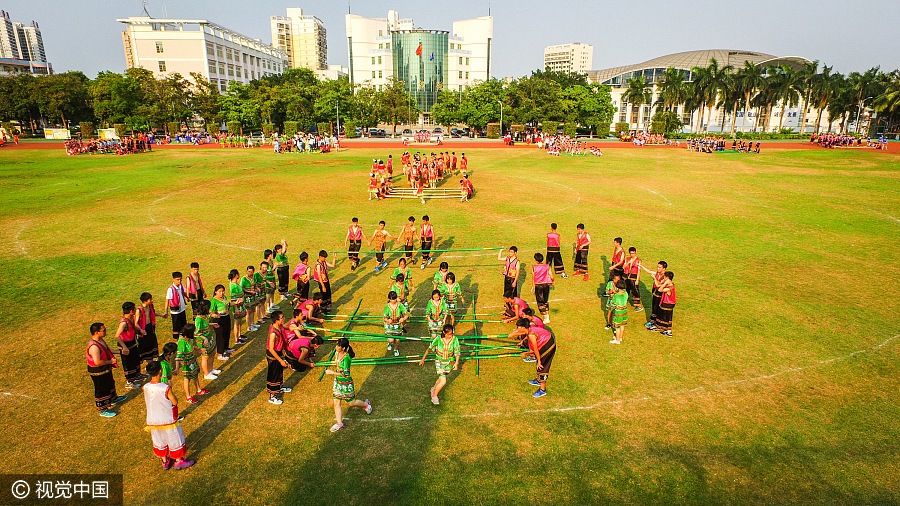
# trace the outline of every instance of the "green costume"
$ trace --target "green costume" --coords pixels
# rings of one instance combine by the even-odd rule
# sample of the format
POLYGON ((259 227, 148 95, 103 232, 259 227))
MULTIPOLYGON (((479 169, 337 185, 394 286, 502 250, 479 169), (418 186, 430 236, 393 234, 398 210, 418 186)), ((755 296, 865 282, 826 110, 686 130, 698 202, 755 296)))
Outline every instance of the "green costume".
POLYGON ((437 304, 432 298, 427 302, 426 311, 427 321, 430 332, 434 335, 438 335, 441 331, 447 315, 448 313, 448 307, 445 301, 442 298, 437 304))
POLYGON ((610 304, 613 312, 612 321, 615 327, 625 326, 628 322, 627 304, 628 298, 628 294, 625 290, 620 290, 610 297, 610 304))
POLYGON ((196 347, 201 351, 201 355, 206 356, 215 349, 215 341, 212 328, 210 326, 206 318, 202 316, 195 316, 195 337, 196 347), (206 342, 204 346, 204 338, 206 342))
POLYGON ((458 283, 454 283, 452 289, 449 285, 445 284, 440 285, 439 289, 443 298, 444 298, 447 304, 448 313, 453 314, 457 308, 457 302, 461 296, 461 287, 458 283))
POLYGON ((395 336, 403 334, 401 325, 398 321, 409 312, 403 304, 398 304, 396 309, 392 308, 390 304, 386 304, 383 313, 384 318, 391 320, 397 320, 397 323, 384 323, 385 334, 395 336))
POLYGON ((455 335, 449 342, 444 341, 442 335, 434 338, 429 347, 429 351, 435 354, 435 364, 437 375, 446 375, 451 372, 456 358, 460 356, 460 345, 458 340, 455 335))
POLYGON ((333 386, 333 398, 347 401, 351 401, 355 399, 356 394, 353 380, 351 376, 350 369, 352 359, 347 352, 339 361, 336 365, 337 375, 335 375, 333 386))
POLYGON ((177 358, 177 362, 181 364, 181 370, 187 379, 196 379, 198 376, 199 368, 195 352, 195 344, 181 335, 178 340, 176 358, 177 358))

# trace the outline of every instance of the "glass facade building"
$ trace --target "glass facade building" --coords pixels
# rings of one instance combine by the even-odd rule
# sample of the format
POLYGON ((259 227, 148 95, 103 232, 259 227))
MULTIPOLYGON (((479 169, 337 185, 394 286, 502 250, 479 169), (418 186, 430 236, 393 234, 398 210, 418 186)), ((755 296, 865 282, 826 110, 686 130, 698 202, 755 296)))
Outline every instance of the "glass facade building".
POLYGON ((391 33, 393 68, 393 76, 404 84, 420 111, 429 113, 440 92, 447 87, 448 77, 448 63, 449 31, 421 30, 399 30, 391 33))

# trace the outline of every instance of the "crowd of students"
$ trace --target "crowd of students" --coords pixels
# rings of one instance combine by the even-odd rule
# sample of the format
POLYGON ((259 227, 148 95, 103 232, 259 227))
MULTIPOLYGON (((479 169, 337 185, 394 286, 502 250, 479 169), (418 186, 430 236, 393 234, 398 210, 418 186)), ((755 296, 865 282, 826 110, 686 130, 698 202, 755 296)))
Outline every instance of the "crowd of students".
POLYGON ((79 139, 71 139, 65 141, 64 146, 66 153, 70 156, 84 154, 113 154, 122 155, 140 153, 152 150, 152 139, 141 132, 134 137, 130 136, 123 137, 119 139, 92 139, 84 141, 79 139))
MULTIPOLYGON (((469 177, 468 160, 463 152, 459 159, 454 152, 426 153, 417 151, 414 155, 406 150, 401 156, 402 173, 406 178, 408 187, 413 189, 416 196, 425 204, 424 190, 426 187, 434 189, 451 176, 463 175, 459 181, 460 187, 460 201, 467 202, 474 194, 474 187, 469 177)), ((394 172, 392 155, 388 155, 386 163, 384 159, 374 159, 369 173, 368 194, 370 200, 380 200, 388 197, 394 190, 394 172)))
POLYGON ((323 136, 315 134, 298 132, 292 136, 284 137, 273 137, 273 151, 276 153, 310 153, 315 152, 328 153, 333 149, 339 147, 339 142, 337 138, 332 136, 323 136))
POLYGON ((869 137, 864 137, 853 135, 845 135, 825 133, 821 134, 813 134, 810 138, 810 143, 819 145, 820 147, 827 148, 850 147, 867 147, 882 150, 887 150, 887 140, 883 135, 876 139, 869 137))
POLYGON ((547 154, 557 156, 563 153, 575 156, 582 156, 589 154, 596 156, 602 156, 602 152, 595 146, 588 147, 588 142, 580 141, 567 135, 559 134, 559 135, 543 137, 538 144, 539 149, 544 149, 547 154))

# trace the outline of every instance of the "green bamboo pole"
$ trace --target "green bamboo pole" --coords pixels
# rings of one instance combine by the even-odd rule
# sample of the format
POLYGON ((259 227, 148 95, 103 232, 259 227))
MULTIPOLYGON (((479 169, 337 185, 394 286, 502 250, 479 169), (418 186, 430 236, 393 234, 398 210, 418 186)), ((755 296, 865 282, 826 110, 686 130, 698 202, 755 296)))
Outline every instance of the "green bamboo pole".
MULTIPOLYGON (((476 337, 476 341, 475 345, 480 347, 480 339, 477 339, 479 333, 478 330, 478 322, 473 323, 474 335, 476 337)), ((477 297, 476 293, 473 297, 471 312, 473 316, 476 311, 477 297)), ((476 360, 476 376, 480 376, 480 360, 476 360)), ((479 347, 475 347, 476 357, 477 357, 479 347)))
MULTIPOLYGON (((445 249, 438 249, 426 250, 434 253, 455 252, 469 252, 492 251, 497 251, 506 249, 508 247, 489 247, 485 248, 467 248, 445 249)), ((356 252, 332 250, 328 254, 344 254, 357 253, 361 255, 366 254, 371 255, 379 253, 390 254, 397 253, 404 254, 408 252, 405 250, 389 250, 381 251, 369 250, 356 252)))
MULTIPOLYGON (((327 361, 333 358, 337 348, 333 348, 329 355, 324 359, 327 361)), ((355 316, 361 307, 362 299, 360 299, 356 308, 351 315, 355 316)), ((322 372, 318 380, 320 383, 324 377, 327 368, 323 368, 322 372)), ((352 322, 350 322, 345 325, 344 330, 348 330, 352 324, 352 322)))
MULTIPOLYGON (((320 331, 344 335, 360 336, 355 340, 365 341, 369 338, 379 338, 374 340, 381 340, 389 338, 403 340, 430 340, 430 337, 408 336, 396 336, 379 333, 353 331, 338 329, 329 329, 321 328, 320 331)), ((510 334, 491 334, 489 335, 467 336, 457 336, 461 340, 478 340, 487 339, 500 340, 508 337, 510 334)))

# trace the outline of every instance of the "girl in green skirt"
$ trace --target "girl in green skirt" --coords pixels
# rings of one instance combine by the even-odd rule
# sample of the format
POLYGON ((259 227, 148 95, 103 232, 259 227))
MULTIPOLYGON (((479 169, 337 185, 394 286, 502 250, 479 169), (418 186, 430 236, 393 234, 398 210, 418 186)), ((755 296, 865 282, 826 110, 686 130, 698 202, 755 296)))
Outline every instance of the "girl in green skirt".
POLYGON ((327 369, 325 374, 334 375, 333 392, 334 410, 336 423, 330 428, 331 432, 336 432, 345 428, 343 421, 343 413, 341 401, 346 401, 349 407, 357 407, 364 408, 366 414, 370 414, 373 410, 371 402, 367 399, 363 402, 357 399, 353 380, 350 371, 351 364, 355 354, 347 338, 339 338, 335 348, 334 369, 327 369))

